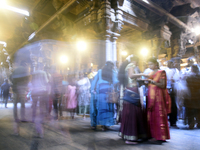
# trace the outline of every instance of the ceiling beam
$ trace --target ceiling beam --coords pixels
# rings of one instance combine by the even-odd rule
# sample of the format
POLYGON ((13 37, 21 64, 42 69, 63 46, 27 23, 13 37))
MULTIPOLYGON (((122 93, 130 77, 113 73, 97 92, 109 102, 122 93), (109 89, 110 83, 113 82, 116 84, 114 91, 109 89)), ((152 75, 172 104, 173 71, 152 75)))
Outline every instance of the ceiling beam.
POLYGON ((168 17, 170 22, 181 28, 191 31, 191 28, 183 22, 178 19, 174 16, 158 5, 150 0, 133 0, 136 2, 150 10, 159 15, 162 16, 164 15, 168 17))
MULTIPOLYGON (((39 29, 32 33, 32 34, 28 37, 33 36, 33 38, 42 30, 49 24, 60 14, 67 9, 71 7, 70 6, 77 2, 77 0, 70 0, 61 8, 52 16, 43 24, 39 27, 39 29)), ((19 48, 12 52, 11 55, 12 55, 20 48, 30 40, 30 38, 28 39, 21 44, 19 48)))

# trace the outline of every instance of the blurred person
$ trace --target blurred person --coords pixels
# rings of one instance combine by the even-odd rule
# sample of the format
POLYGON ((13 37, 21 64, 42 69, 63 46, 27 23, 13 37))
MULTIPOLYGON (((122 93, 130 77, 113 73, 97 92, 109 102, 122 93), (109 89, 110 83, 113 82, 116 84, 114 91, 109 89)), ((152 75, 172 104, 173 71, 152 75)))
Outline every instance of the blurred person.
POLYGON ((43 64, 38 64, 38 70, 32 73, 32 77, 31 81, 32 85, 32 91, 31 95, 32 99, 32 122, 36 123, 35 124, 35 128, 38 135, 42 138, 44 133, 43 129, 42 124, 44 120, 45 115, 47 115, 48 111, 47 107, 46 107, 48 99, 48 80, 47 75, 45 71, 43 71, 44 67, 43 64), (36 118, 37 102, 39 102, 39 105, 40 113, 38 117, 39 118, 36 118))
POLYGON ((177 129, 176 121, 177 123, 177 109, 176 94, 175 85, 175 81, 179 79, 175 79, 176 76, 179 76, 179 72, 177 68, 175 68, 173 60, 170 60, 166 63, 168 63, 168 68, 165 70, 167 79, 167 88, 170 95, 171 101, 171 113, 169 114, 169 118, 170 126, 172 127, 176 127, 177 129))
POLYGON ((166 88, 166 75, 165 71, 161 70, 159 70, 157 61, 155 58, 151 58, 148 60, 149 68, 153 70, 148 80, 150 83, 148 87, 148 91, 147 110, 147 119, 149 131, 151 139, 148 141, 161 143, 163 142, 167 139, 170 139, 170 135, 169 131, 168 120, 167 116, 171 111, 171 101, 170 97, 166 88))
POLYGON ((189 91, 186 80, 189 75, 190 77, 191 71, 191 67, 195 62, 195 57, 191 56, 193 57, 189 57, 187 60, 188 65, 184 68, 180 70, 179 75, 180 73, 180 79, 179 84, 175 84, 175 85, 179 90, 177 91, 178 97, 177 105, 179 108, 179 112, 181 112, 181 115, 180 113, 182 120, 183 118, 184 122, 185 126, 187 123, 186 115, 186 111, 185 100, 186 102, 189 96, 189 91))
POLYGON ((25 122, 27 121, 25 117, 25 106, 26 94, 28 90, 28 84, 30 80, 30 67, 29 63, 25 61, 21 61, 19 64, 17 63, 10 77, 10 79, 12 83, 11 88, 12 86, 13 94, 13 98, 14 106, 13 110, 15 123, 14 127, 14 131, 17 136, 19 133, 19 122, 25 122), (17 103, 19 102, 21 103, 21 107, 20 111, 21 119, 18 118, 17 103))
POLYGON ((95 75, 96 75, 94 71, 93 72, 93 68, 91 68, 90 67, 89 72, 87 76, 90 82, 91 84, 92 82, 92 81, 95 75))
POLYGON ((50 119, 50 114, 52 109, 53 101, 51 89, 52 77, 50 71, 50 67, 46 65, 44 68, 44 70, 46 73, 48 81, 47 88, 47 100, 48 98, 46 105, 46 107, 48 111, 47 118, 50 119))
POLYGON ((97 124, 102 126, 102 130, 105 131, 109 125, 110 126, 111 126, 115 124, 114 117, 114 104, 112 103, 107 103, 106 98, 106 93, 110 91, 116 83, 118 83, 117 77, 117 73, 114 70, 114 65, 111 61, 107 61, 104 67, 98 71, 92 82, 91 88, 91 92, 90 111, 91 125, 93 129, 96 129, 97 124))
POLYGON ((1 88, 3 99, 3 100, 5 103, 5 108, 7 108, 8 97, 9 97, 10 84, 8 83, 8 79, 5 79, 3 85, 2 83, 1 88))
MULTIPOLYGON (((186 81, 181 79, 181 73, 180 68, 181 58, 179 57, 175 57, 171 59, 173 62, 173 68, 175 73, 174 74, 172 80, 172 87, 175 89, 171 91, 174 91, 175 103, 174 102, 173 97, 171 97, 172 103, 172 115, 173 113, 177 108, 177 115, 178 113, 177 117, 178 116, 177 120, 180 119, 184 119, 185 117, 185 108, 183 107, 184 105, 184 97, 186 97, 188 92, 186 85, 186 81), (176 106, 175 104, 176 102, 176 106)), ((172 118, 174 118, 175 120, 175 112, 173 116, 172 118)), ((171 120, 173 123, 173 119, 171 120)))
POLYGON ((68 83, 67 89, 65 93, 66 101, 66 109, 70 111, 70 115, 73 120, 74 118, 75 110, 77 106, 77 92, 76 81, 74 77, 71 77, 69 80, 69 85, 68 83))
POLYGON ((54 117, 55 120, 58 120, 58 110, 59 112, 60 117, 62 117, 62 84, 63 78, 61 74, 60 74, 58 70, 56 70, 56 66, 54 64, 51 69, 52 73, 51 90, 53 100, 54 112, 55 112, 54 117))
POLYGON ((88 109, 90 102, 90 89, 91 85, 89 80, 87 76, 82 73, 80 73, 79 76, 80 80, 79 78, 79 81, 77 81, 78 93, 78 100, 79 114, 83 114, 83 118, 86 118, 87 107, 88 109))
MULTIPOLYGON (((186 78, 191 72, 191 67, 194 63, 195 65, 195 57, 189 57, 187 60, 188 65, 186 66, 188 67, 186 67, 181 70, 182 78, 185 79, 186 79, 186 78)), ((199 67, 198 66, 198 68, 199 68, 199 67)))
POLYGON ((123 99, 123 108, 121 114, 121 124, 119 134, 125 141, 126 144, 136 144, 138 143, 138 139, 143 139, 147 137, 146 132, 145 124, 143 118, 143 113, 141 107, 139 90, 138 89, 137 78, 139 78, 142 76, 147 76, 144 74, 142 74, 137 66, 138 61, 138 57, 134 56, 132 56, 129 61, 127 61, 123 62, 120 68, 119 67, 118 79, 120 83, 125 89, 124 96, 121 95, 121 99, 123 99), (126 95, 126 91, 130 91, 130 95, 129 97, 127 93, 126 95), (134 95, 134 97, 130 96, 134 95))
POLYGON ((194 64, 191 67, 191 72, 189 76, 188 76, 186 80, 189 91, 189 96, 186 100, 185 98, 186 115, 186 119, 190 129, 193 129, 195 124, 195 120, 196 118, 197 127, 200 128, 200 95, 200 74, 198 65, 194 64))

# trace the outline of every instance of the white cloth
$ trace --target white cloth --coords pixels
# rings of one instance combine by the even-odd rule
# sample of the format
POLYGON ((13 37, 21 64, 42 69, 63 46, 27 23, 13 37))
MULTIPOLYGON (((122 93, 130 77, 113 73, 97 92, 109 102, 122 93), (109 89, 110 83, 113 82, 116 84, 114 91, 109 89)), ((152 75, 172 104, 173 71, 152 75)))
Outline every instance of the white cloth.
POLYGON ((168 89, 173 87, 171 87, 172 83, 172 81, 173 79, 176 83, 180 78, 179 70, 175 68, 166 68, 165 70, 167 78, 167 87, 168 89))
POLYGON ((152 72, 153 70, 149 68, 145 69, 143 73, 146 74, 148 74, 152 72))

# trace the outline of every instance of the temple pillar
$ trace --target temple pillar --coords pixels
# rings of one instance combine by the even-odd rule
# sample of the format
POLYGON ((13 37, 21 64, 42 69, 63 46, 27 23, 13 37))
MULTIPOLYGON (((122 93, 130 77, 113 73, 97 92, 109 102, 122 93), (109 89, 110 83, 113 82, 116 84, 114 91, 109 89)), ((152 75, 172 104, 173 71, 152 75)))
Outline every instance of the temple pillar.
POLYGON ((115 64, 116 64, 117 58, 117 46, 116 42, 118 38, 120 35, 119 33, 121 29, 123 24, 123 20, 122 16, 123 14, 121 10, 119 8, 118 1, 116 0, 116 5, 113 6, 115 7, 111 7, 111 2, 110 4, 109 0, 104 0, 100 3, 97 3, 97 1, 94 1, 90 11, 91 13, 91 19, 93 26, 94 31, 96 32, 97 38, 101 41, 98 49, 99 51, 99 55, 101 58, 101 59, 98 63, 99 67, 102 67, 105 63, 107 61, 111 61, 115 64))
POLYGON ((158 56, 160 53, 161 48, 167 49, 170 48, 171 45, 170 40, 172 34, 169 30, 168 26, 165 25, 163 26, 158 29, 152 31, 148 31, 143 35, 145 39, 150 40, 151 40, 152 49, 151 47, 152 52, 152 56, 158 58, 158 56))

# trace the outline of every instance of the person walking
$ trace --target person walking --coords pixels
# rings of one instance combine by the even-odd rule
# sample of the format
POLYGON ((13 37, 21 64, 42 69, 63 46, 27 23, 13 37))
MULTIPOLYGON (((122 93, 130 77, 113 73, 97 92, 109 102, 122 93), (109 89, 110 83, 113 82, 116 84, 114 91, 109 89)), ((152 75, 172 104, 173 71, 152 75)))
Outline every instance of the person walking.
POLYGON ((5 108, 7 108, 8 97, 9 97, 10 84, 8 83, 8 79, 5 79, 3 85, 2 83, 1 88, 3 99, 3 100, 5 103, 5 108))
POLYGON ((10 77, 10 78, 12 85, 11 85, 13 92, 13 101, 14 105, 13 109, 15 125, 14 126, 14 133, 17 135, 19 135, 19 122, 27 122, 25 115, 25 108, 26 94, 28 90, 28 84, 30 80, 31 75, 30 74, 30 66, 28 62, 23 60, 23 61, 19 62, 21 63, 17 63, 16 62, 15 67, 10 77), (19 102, 21 103, 21 107, 20 111, 21 119, 18 118, 17 103, 19 102))
POLYGON ((44 133, 43 129, 42 124, 44 121, 44 116, 48 114, 48 110, 46 106, 48 101, 48 88, 47 90, 48 84, 48 80, 46 72, 42 70, 44 69, 43 64, 38 64, 39 66, 37 71, 33 72, 32 77, 31 84, 32 82, 32 91, 31 95, 33 103, 32 106, 32 122, 36 123, 35 124, 35 128, 37 133, 40 138, 42 138, 44 133), (39 102, 40 113, 37 119, 36 118, 37 102, 39 102))

